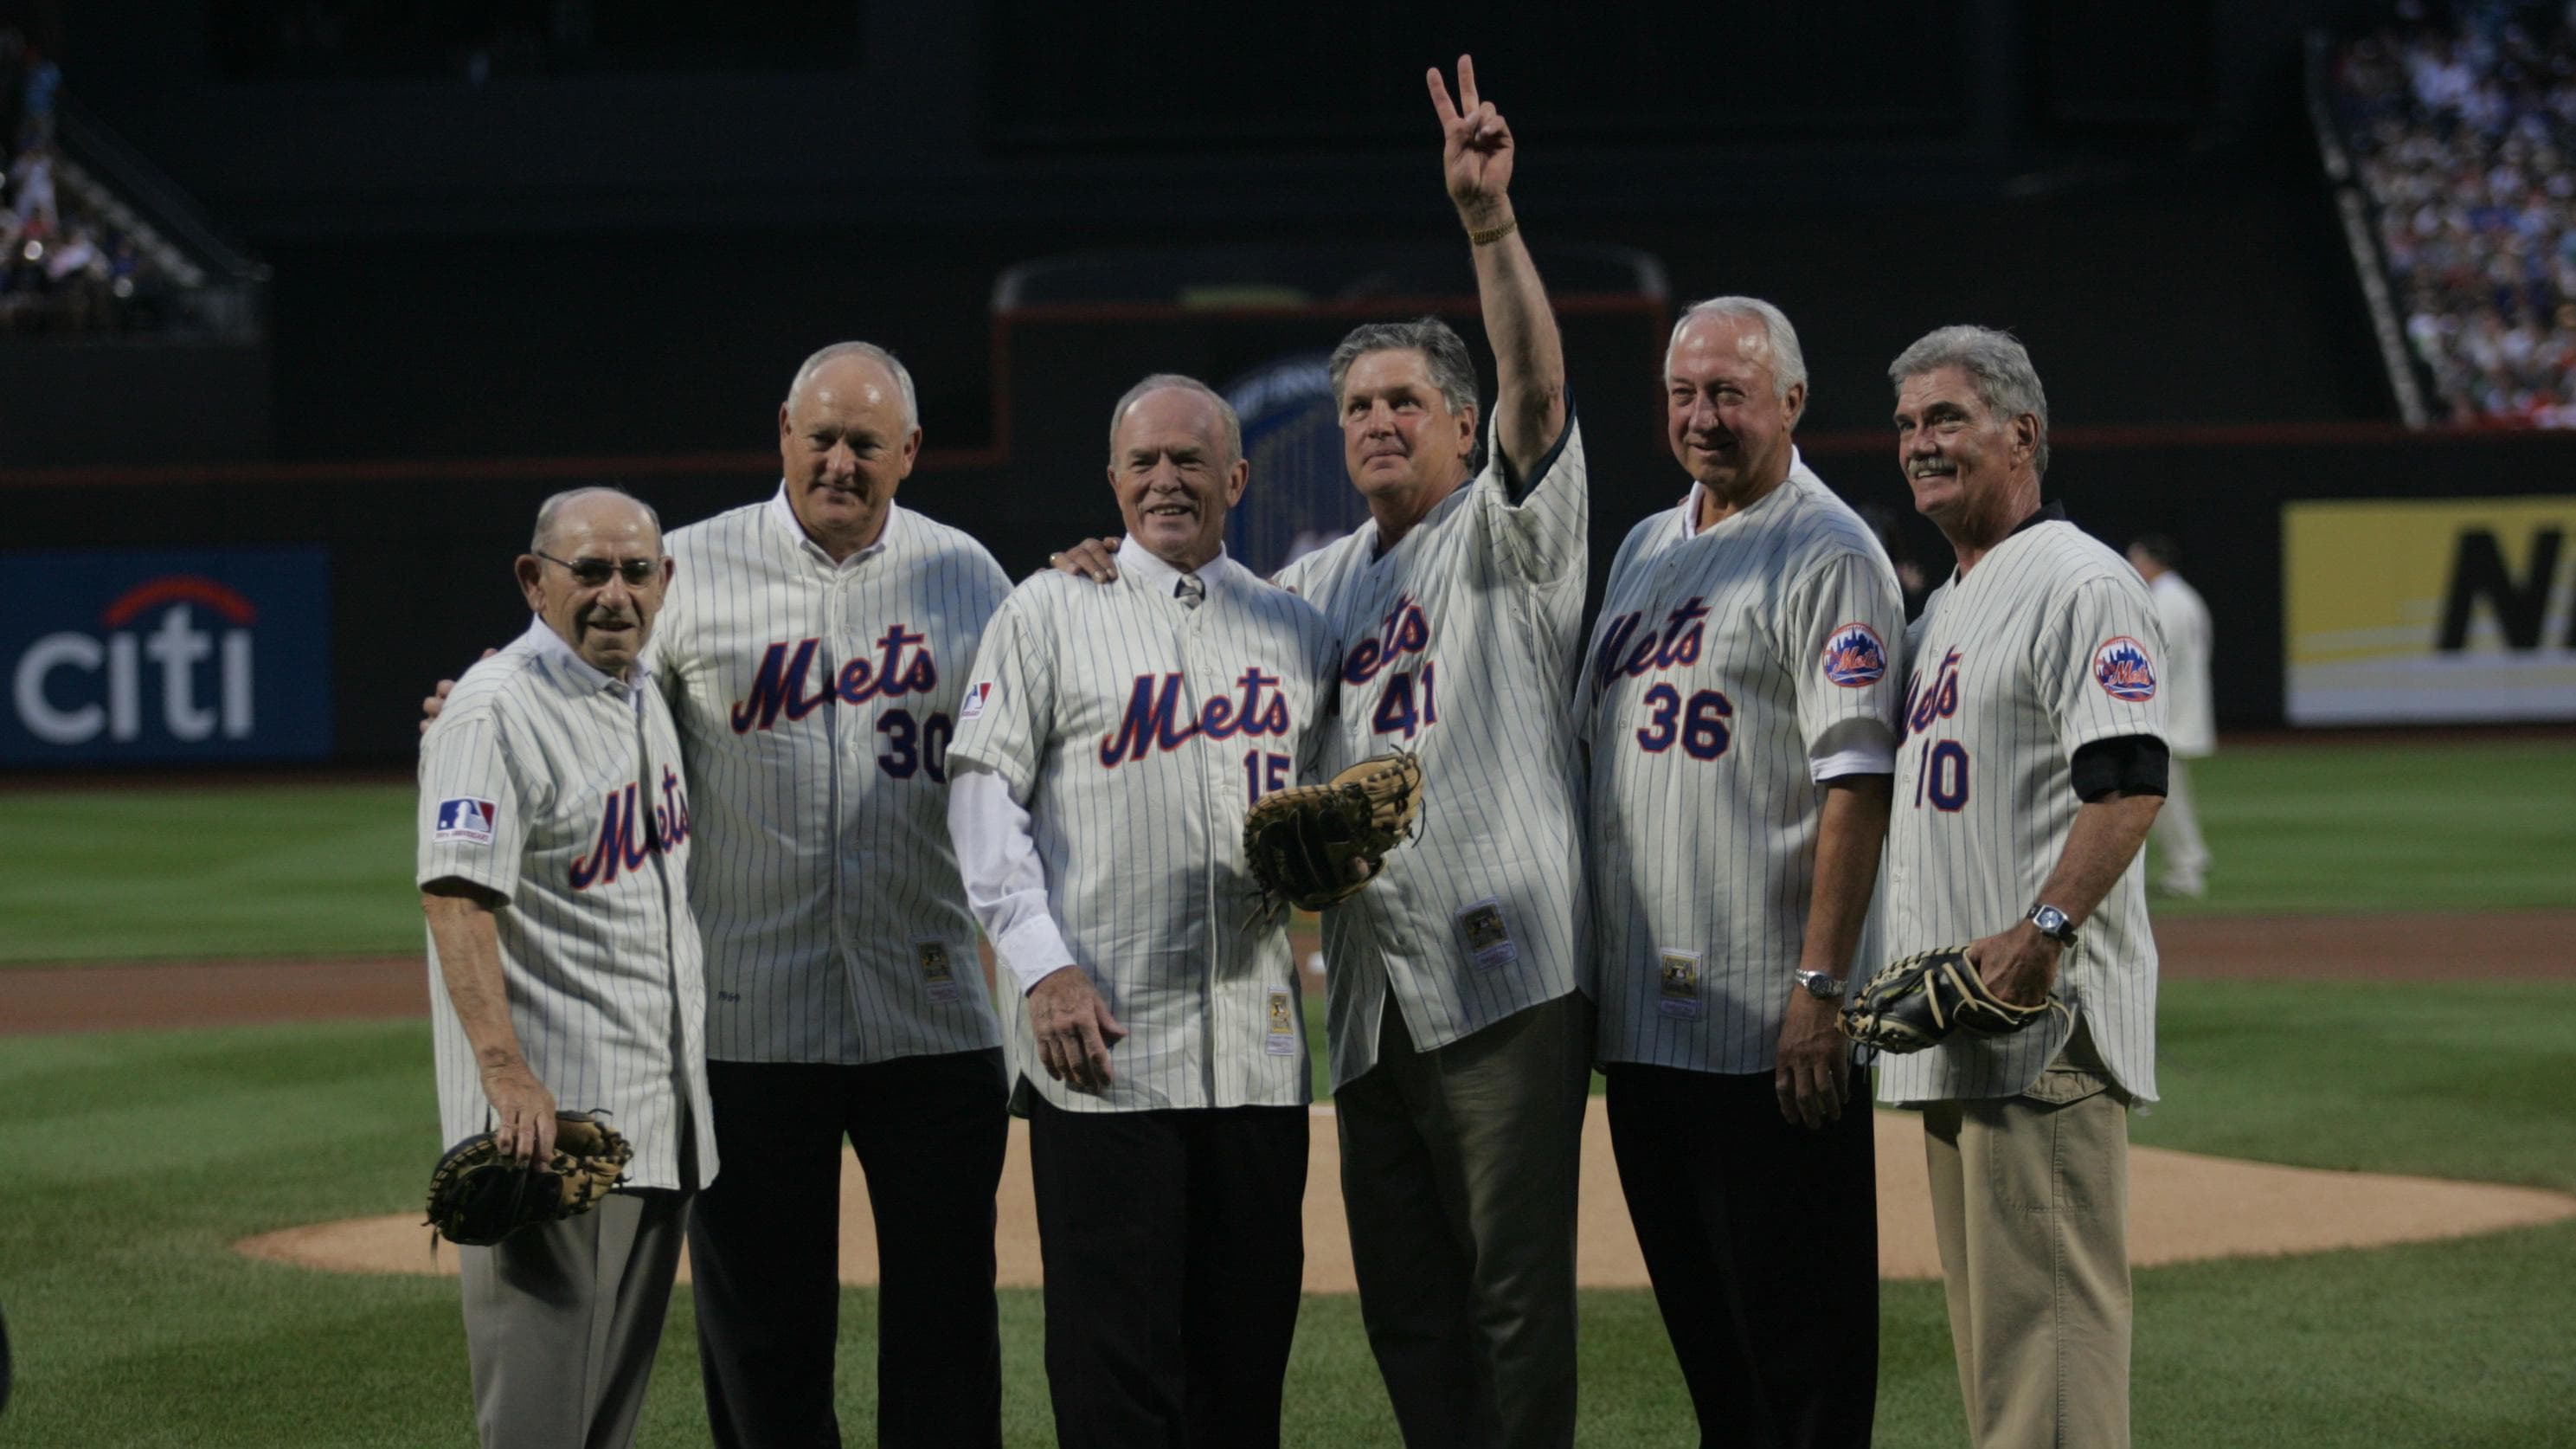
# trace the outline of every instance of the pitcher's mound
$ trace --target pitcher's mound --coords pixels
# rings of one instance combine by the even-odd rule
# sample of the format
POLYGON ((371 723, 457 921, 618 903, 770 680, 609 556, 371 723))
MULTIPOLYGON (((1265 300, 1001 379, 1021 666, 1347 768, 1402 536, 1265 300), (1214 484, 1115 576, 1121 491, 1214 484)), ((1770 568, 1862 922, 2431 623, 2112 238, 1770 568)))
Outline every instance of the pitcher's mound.
MULTIPOLYGON (((2576 1217, 2576 1196, 2546 1190, 2285 1167, 2150 1148, 2132 1149, 2131 1259, 2140 1266, 2219 1257, 2272 1255, 2464 1236, 2576 1217)), ((338 1271, 433 1274, 457 1272, 457 1252, 444 1244, 433 1254, 429 1231, 414 1212, 293 1228, 244 1240, 235 1247, 249 1256, 338 1271)), ((1936 1278, 1940 1272, 1930 1219, 1918 1116, 1882 1111, 1876 1117, 1881 1270, 1887 1278, 1936 1278)), ((1580 1277, 1588 1286, 1643 1287, 1649 1283, 1621 1197, 1603 1104, 1595 1097, 1586 1124, 1581 1200, 1580 1277)), ((1306 1292, 1353 1292, 1351 1258, 1340 1201, 1336 1139, 1329 1106, 1315 1110, 1306 1205, 1306 1292)), ((999 1200, 998 1273, 1003 1286, 1032 1287, 1041 1283, 1039 1244, 1029 1183, 1025 1123, 1014 1119, 999 1200)), ((854 1159, 845 1156, 840 1275, 847 1284, 874 1283, 877 1251, 863 1176, 854 1159)))

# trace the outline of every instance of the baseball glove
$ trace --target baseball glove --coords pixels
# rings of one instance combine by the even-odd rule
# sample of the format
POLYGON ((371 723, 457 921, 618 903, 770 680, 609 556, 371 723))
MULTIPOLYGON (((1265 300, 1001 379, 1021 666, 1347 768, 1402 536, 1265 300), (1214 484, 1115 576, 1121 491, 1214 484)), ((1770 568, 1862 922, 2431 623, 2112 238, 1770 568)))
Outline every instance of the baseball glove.
POLYGON ((1395 752, 1373 758, 1341 772, 1328 783, 1281 790, 1260 799, 1247 814, 1244 843, 1247 860, 1269 907, 1283 901, 1304 910, 1317 910, 1357 893, 1381 870, 1384 856, 1406 838, 1419 812, 1424 779, 1417 757, 1395 752))
POLYGON ((1859 1043, 1901 1055, 1930 1048, 1960 1030, 1980 1035, 2001 1035, 2019 1031, 2044 1015, 2066 1010, 2056 998, 2029 1007, 2008 1002, 1993 994, 1961 947, 1924 952, 1895 961, 1872 977, 1843 1009, 1839 1020, 1844 1034, 1859 1043))
POLYGON ((459 1245, 489 1245, 528 1225, 568 1218, 592 1209, 623 1177, 633 1149, 620 1132, 587 1114, 558 1112, 555 1148, 548 1162, 524 1164, 500 1151, 489 1132, 469 1137, 448 1150, 433 1171, 427 1202, 427 1223, 448 1240, 459 1245))

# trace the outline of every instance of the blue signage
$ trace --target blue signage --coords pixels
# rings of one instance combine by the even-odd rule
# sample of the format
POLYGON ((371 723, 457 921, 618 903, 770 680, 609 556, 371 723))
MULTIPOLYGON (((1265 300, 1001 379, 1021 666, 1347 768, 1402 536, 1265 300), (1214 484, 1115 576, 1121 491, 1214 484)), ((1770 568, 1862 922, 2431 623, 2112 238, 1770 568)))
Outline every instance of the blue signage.
POLYGON ((0 553, 0 665, 6 665, 9 693, 0 714, 0 762, 10 765, 313 759, 326 757, 331 745, 329 558, 321 548, 277 549, 95 550, 0 553))
POLYGON ((1336 399, 1329 378, 1327 352, 1279 357, 1233 380, 1223 391, 1241 418, 1244 454, 1253 464, 1245 498, 1229 513, 1227 547, 1234 559, 1265 578, 1302 555, 1346 535, 1367 518, 1366 502, 1349 480, 1336 399))

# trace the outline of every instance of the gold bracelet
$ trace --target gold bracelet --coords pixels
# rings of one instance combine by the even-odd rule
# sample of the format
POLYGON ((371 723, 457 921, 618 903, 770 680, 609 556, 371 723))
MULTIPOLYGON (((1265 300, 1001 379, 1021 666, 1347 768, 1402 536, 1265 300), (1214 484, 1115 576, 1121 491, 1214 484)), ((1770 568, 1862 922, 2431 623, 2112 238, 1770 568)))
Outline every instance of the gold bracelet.
POLYGON ((1495 227, 1478 230, 1470 230, 1469 235, 1472 246, 1484 246, 1500 240, 1517 230, 1518 218, 1514 217, 1495 227))

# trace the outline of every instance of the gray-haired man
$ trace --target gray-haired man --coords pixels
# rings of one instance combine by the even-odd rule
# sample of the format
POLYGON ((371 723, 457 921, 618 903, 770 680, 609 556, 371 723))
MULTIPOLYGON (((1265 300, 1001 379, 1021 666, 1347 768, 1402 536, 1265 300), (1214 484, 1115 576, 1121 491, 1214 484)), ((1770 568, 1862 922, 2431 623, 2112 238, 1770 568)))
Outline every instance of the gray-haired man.
POLYGON ((1892 363, 1900 462, 1917 507, 1953 543, 1958 564, 1916 621, 1885 865, 1882 914, 1888 949, 1897 956, 1964 943, 1984 980, 2008 1001, 2036 1004, 2054 994, 2067 1008, 2012 1036, 1956 1036, 1924 1053, 1882 1059, 1878 1090, 1886 1102, 1921 1104, 1936 1226, 1966 1416, 1980 1449, 2071 1444, 2117 1449, 2129 1442, 2130 1283, 2126 1250, 2128 1105, 2153 1099, 2156 950, 2147 919, 2140 848, 2162 803, 2167 780, 2165 649, 2154 603, 2135 570, 2041 497, 2048 456, 2046 399, 2025 349, 2006 333, 1949 326, 1922 337, 1892 363))

